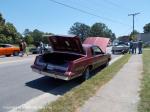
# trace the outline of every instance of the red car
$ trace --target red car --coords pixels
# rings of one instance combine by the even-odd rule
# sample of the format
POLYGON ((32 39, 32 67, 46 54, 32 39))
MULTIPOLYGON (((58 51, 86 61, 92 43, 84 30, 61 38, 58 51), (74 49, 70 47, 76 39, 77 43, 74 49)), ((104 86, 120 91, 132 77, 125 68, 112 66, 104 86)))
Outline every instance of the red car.
POLYGON ((53 49, 53 52, 49 53, 46 53, 42 55, 37 56, 34 63, 31 67, 34 72, 55 78, 61 79, 64 80, 70 80, 75 78, 81 76, 82 79, 87 80, 89 77, 89 71, 90 71, 103 65, 104 66, 108 65, 108 64, 111 59, 111 55, 105 53, 106 47, 109 41, 109 39, 108 38, 94 37, 88 38, 84 41, 83 45, 81 42, 78 36, 65 36, 55 35, 53 36, 48 36, 49 40, 50 43, 53 49))
POLYGON ((0 56, 3 55, 7 56, 8 57, 12 55, 17 56, 18 56, 20 51, 19 47, 14 46, 9 44, 0 44, 0 56))

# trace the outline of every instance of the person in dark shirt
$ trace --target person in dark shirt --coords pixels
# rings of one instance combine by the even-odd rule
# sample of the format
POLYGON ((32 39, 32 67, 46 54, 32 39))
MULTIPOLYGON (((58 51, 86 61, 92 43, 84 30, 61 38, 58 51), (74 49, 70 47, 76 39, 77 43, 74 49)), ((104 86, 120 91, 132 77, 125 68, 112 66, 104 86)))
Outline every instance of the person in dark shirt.
POLYGON ((27 57, 28 55, 26 49, 27 45, 25 41, 24 40, 20 40, 19 45, 21 56, 22 58, 25 53, 26 53, 27 57))
POLYGON ((40 52, 38 53, 43 54, 44 50, 44 45, 42 41, 40 41, 40 52))
POLYGON ((132 52, 133 43, 132 39, 129 43, 129 54, 133 53, 132 52))
POLYGON ((133 41, 132 54, 136 54, 137 44, 137 42, 135 41, 133 41))
POLYGON ((27 44, 23 39, 23 54, 26 54, 28 57, 27 49, 26 51, 27 45, 27 44))
POLYGON ((137 53, 142 54, 142 47, 143 43, 142 40, 139 40, 138 43, 138 50, 139 52, 137 53))
POLYGON ((23 40, 20 40, 19 45, 21 56, 23 56, 23 40))

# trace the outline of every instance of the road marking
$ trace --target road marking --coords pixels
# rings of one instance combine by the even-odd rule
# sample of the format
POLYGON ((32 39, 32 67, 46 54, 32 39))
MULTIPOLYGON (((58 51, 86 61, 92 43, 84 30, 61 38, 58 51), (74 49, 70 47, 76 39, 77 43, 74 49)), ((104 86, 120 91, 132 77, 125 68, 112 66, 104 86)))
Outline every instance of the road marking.
POLYGON ((121 56, 116 57, 110 61, 109 65, 110 65, 122 57, 124 55, 119 55, 121 56))
POLYGON ((35 58, 24 59, 26 58, 23 59, 16 60, 4 62, 0 62, 0 64, 5 64, 14 63, 21 62, 31 60, 35 61, 33 59, 35 58))
POLYGON ((17 107, 15 107, 11 110, 8 112, 36 112, 38 110, 43 108, 43 106, 44 106, 48 103, 54 101, 60 97, 60 95, 55 95, 47 93, 45 93, 32 99, 28 101, 28 102, 17 107))

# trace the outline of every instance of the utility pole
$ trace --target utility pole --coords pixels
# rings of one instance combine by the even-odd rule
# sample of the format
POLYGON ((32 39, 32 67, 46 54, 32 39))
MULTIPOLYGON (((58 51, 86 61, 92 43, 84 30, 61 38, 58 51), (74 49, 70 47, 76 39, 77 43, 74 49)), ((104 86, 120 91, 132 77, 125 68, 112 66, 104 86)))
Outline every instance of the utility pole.
POLYGON ((136 15, 141 14, 139 13, 134 13, 132 14, 128 14, 128 16, 132 16, 133 18, 133 36, 134 34, 134 24, 135 20, 134 19, 136 15))

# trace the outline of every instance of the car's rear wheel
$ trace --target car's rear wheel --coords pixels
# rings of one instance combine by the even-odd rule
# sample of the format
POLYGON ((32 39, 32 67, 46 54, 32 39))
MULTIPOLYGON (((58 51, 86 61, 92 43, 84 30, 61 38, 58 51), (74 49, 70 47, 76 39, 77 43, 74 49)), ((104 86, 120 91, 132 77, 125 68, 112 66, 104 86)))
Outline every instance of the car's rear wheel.
POLYGON ((18 51, 14 51, 13 56, 18 56, 19 54, 19 52, 18 51))
POLYGON ((82 77, 82 81, 88 80, 90 76, 90 71, 89 67, 87 68, 86 69, 83 73, 82 77))

